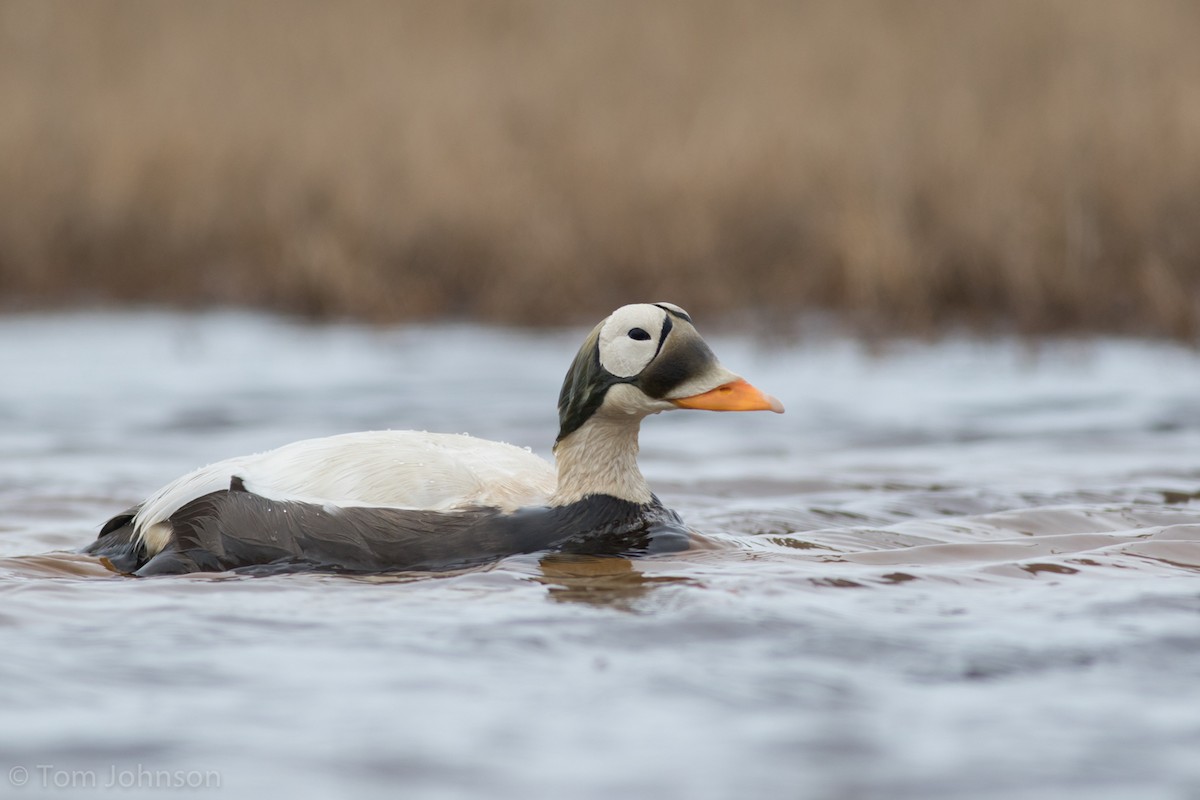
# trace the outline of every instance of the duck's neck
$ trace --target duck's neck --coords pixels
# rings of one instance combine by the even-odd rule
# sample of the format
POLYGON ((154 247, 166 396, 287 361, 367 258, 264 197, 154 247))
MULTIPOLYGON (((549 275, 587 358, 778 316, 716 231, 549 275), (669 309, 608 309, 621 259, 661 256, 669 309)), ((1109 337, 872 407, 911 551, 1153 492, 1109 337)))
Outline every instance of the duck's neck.
POLYGON ((590 495, 605 495, 640 504, 648 504, 654 498, 637 465, 640 416, 603 416, 596 414, 582 426, 557 443, 555 450, 557 470, 557 488, 549 503, 553 506, 562 506, 577 502, 590 495))

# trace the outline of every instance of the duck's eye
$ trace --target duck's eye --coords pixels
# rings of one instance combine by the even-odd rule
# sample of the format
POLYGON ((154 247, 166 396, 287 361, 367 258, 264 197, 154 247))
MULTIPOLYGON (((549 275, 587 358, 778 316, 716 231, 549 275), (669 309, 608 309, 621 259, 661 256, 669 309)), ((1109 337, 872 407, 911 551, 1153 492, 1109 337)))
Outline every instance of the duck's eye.
POLYGON ((640 341, 648 341, 651 337, 649 333, 640 327, 636 327, 631 329, 628 333, 629 338, 640 341))

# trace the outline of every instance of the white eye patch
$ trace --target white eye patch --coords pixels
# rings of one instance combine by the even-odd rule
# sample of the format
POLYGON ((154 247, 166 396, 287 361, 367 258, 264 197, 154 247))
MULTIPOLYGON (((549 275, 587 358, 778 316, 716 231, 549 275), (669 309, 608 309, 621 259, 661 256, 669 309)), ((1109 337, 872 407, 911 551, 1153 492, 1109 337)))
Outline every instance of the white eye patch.
POLYGON ((662 332, 666 311, 651 304, 636 304, 621 307, 611 314, 601 328, 598 343, 601 366, 612 375, 623 378, 632 377, 642 372, 653 359, 659 349, 659 338, 662 332))

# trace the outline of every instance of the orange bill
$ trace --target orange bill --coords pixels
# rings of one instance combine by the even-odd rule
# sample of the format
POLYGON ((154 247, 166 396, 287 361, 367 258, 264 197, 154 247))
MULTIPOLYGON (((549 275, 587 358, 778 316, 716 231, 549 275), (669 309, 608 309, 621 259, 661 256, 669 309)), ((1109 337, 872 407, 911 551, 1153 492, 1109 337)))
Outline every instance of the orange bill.
POLYGON ((768 410, 782 414, 784 410, 782 403, 776 398, 766 394, 743 379, 739 378, 709 391, 694 396, 671 400, 676 406, 683 408, 719 411, 743 411, 768 410))

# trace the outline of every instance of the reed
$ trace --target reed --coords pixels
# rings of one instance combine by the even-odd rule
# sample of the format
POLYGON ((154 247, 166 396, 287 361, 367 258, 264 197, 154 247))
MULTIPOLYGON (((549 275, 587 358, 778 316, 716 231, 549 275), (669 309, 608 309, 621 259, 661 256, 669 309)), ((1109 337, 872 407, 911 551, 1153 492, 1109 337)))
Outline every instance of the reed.
POLYGON ((669 298, 705 315, 751 309, 778 319, 811 308, 836 312, 869 333, 926 333, 960 325, 1031 332, 1105 331, 1195 338, 1200 318, 1200 4, 1167 0, 926 0, 922 2, 276 2, 69 2, 2 0, 0 9, 0 305, 7 308, 88 304, 249 305, 308 315, 385 321, 453 317, 528 324, 588 321, 630 299, 669 298))

